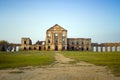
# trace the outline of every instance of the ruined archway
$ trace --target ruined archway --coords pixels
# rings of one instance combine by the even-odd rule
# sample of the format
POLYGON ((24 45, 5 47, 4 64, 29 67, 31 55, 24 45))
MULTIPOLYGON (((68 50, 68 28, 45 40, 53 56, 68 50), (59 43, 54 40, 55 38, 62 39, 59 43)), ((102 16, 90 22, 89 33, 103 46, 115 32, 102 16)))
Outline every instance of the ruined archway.
POLYGON ((55 50, 57 51, 58 50, 58 46, 55 46, 55 50))
POLYGON ((27 50, 26 46, 25 48, 24 46, 24 50, 27 50))

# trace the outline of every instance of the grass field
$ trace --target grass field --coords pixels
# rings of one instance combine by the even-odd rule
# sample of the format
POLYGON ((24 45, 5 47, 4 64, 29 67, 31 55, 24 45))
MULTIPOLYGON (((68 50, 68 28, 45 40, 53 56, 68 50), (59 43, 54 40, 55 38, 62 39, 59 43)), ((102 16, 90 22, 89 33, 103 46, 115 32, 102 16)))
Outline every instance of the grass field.
POLYGON ((108 66, 108 67, 112 72, 114 75, 119 76, 120 76, 120 52, 100 52, 102 53, 98 52, 85 52, 71 51, 65 51, 63 52, 62 52, 64 56, 74 59, 78 62, 81 61, 85 61, 96 65, 107 66, 108 66))
POLYGON ((23 51, 19 52, 0 52, 0 69, 7 68, 24 67, 22 66, 35 66, 38 65, 36 66, 40 65, 39 66, 43 65, 47 65, 53 63, 55 61, 54 54, 53 52, 41 51, 23 51))
MULTIPOLYGON (((0 52, 0 69, 7 68, 23 67, 24 66, 37 66, 48 65, 54 62, 55 61, 54 54, 55 56, 55 52, 51 51, 23 51, 19 52, 0 52)), ((87 52, 71 51, 62 51, 59 53, 61 53, 65 56, 73 59, 77 61, 76 62, 84 61, 97 65, 104 66, 108 66, 108 67, 112 72, 114 75, 119 76, 120 76, 120 52, 101 52, 103 53, 97 52, 87 52)))

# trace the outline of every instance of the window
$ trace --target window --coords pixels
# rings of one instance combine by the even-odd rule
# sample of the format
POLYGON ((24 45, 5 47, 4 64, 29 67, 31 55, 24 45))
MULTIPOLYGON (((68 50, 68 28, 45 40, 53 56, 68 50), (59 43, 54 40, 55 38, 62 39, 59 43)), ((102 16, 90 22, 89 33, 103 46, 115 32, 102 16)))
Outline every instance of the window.
POLYGON ((48 43, 50 43, 50 40, 48 40, 48 43))
POLYGON ((58 36, 58 34, 55 34, 55 36, 58 36))
POLYGON ((84 44, 82 41, 82 46, 84 44))
POLYGON ((61 35, 64 37, 65 35, 66 34, 61 35))
POLYGON ((50 34, 47 35, 50 37, 50 34))
POLYGON ((89 42, 87 42, 87 45, 89 45, 89 42))
POLYGON ((42 42, 42 45, 45 45, 45 42, 42 42))
POLYGON ((26 44, 26 41, 24 41, 24 44, 26 44))
POLYGON ((48 49, 50 49, 50 46, 48 46, 48 49))
POLYGON ((77 42, 77 45, 79 45, 79 42, 77 42))
POLYGON ((74 43, 75 42, 72 42, 72 46, 74 43))
POLYGON ((58 43, 58 40, 55 40, 55 43, 58 43))

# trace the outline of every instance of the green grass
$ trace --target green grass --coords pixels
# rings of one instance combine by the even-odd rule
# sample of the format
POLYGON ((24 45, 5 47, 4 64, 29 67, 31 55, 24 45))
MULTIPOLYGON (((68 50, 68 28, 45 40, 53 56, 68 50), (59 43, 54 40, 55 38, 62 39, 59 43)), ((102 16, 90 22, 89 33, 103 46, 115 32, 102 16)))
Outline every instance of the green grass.
POLYGON ((112 72, 115 76, 120 76, 120 52, 85 52, 71 51, 65 51, 63 52, 62 52, 64 56, 77 60, 75 61, 77 62, 83 61, 87 62, 97 65, 103 66, 107 66, 112 72))
POLYGON ((23 51, 19 52, 0 52, 0 69, 7 68, 23 67, 26 66, 39 66, 37 65, 41 66, 44 65, 48 65, 54 62, 55 60, 54 56, 54 52, 40 51, 23 51))

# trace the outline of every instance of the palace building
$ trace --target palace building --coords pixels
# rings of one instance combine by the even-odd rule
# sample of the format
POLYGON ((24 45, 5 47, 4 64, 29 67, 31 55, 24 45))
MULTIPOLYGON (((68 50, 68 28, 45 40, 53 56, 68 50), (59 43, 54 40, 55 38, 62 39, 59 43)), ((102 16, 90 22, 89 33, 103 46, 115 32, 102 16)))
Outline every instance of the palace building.
POLYGON ((92 47, 91 46, 91 38, 68 38, 67 35, 67 30, 60 26, 61 25, 55 24, 53 27, 49 28, 46 32, 46 37, 45 41, 38 41, 34 44, 32 44, 32 40, 29 38, 21 38, 21 45, 19 49, 20 50, 45 50, 50 51, 48 50, 53 51, 57 51, 68 50, 72 50, 87 51, 91 51, 92 47))
POLYGON ((116 42, 100 43, 101 44, 95 43, 91 43, 91 38, 68 38, 67 34, 68 34, 66 29, 65 29, 59 25, 57 24, 55 24, 55 25, 49 28, 46 32, 46 37, 45 41, 39 41, 39 40, 34 44, 32 44, 32 40, 29 38, 25 37, 21 38, 21 43, 17 44, 13 43, 5 44, 0 44, 0 51, 24 51, 35 50, 44 51, 42 50, 47 51, 62 51, 66 50, 75 51, 73 50, 80 51, 86 51, 101 52, 120 52, 120 42, 116 42))

